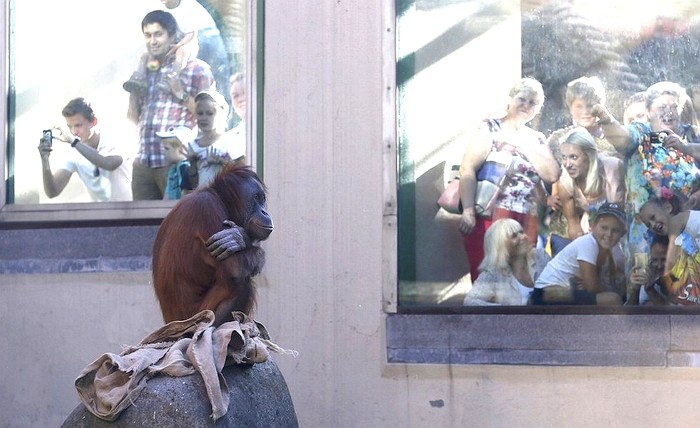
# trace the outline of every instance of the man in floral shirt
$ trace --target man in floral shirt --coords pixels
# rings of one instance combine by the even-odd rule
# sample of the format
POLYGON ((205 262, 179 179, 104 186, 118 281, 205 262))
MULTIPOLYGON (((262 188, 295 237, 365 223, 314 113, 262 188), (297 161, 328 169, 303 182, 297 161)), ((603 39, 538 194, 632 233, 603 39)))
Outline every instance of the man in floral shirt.
POLYGON ((626 126, 619 124, 603 106, 594 106, 595 113, 608 139, 618 151, 624 155, 627 163, 626 182, 626 209, 628 218, 626 247, 627 263, 627 273, 631 270, 632 255, 636 253, 648 253, 650 238, 647 229, 638 216, 642 205, 653 196, 660 196, 661 189, 666 189, 687 199, 685 209, 700 209, 700 170, 697 165, 700 155, 699 130, 694 126, 682 123, 682 114, 688 98, 684 88, 674 82, 662 81, 651 86, 645 91, 648 122, 633 122, 626 126))

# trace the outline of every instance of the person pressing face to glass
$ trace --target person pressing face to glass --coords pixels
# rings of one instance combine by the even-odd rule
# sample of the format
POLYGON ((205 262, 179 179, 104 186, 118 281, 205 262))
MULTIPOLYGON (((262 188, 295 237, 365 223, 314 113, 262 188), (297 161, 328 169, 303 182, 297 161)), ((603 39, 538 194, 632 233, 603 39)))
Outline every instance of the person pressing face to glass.
POLYGON ((542 182, 552 183, 559 178, 560 167, 547 145, 544 135, 528 126, 529 122, 537 115, 544 101, 544 94, 541 84, 533 78, 521 78, 510 88, 506 112, 502 117, 485 119, 469 134, 460 168, 459 192, 463 209, 459 225, 468 259, 472 281, 478 278, 478 268, 483 258, 483 241, 485 232, 493 222, 501 218, 513 218, 521 224, 532 245, 536 245, 539 235, 538 207, 544 202, 542 182), (477 193, 479 180, 483 182, 482 189, 488 187, 496 190, 491 197, 483 198, 484 192, 477 193))
POLYGON ((611 280, 613 276, 609 272, 615 268, 612 251, 625 232, 626 216, 619 203, 604 203, 597 211, 590 227, 590 232, 575 239, 554 257, 547 265, 535 283, 531 302, 535 305, 620 305, 626 293, 624 283, 620 288, 611 280))
POLYGON ((195 108, 197 124, 200 134, 189 144, 188 157, 192 165, 196 167, 198 178, 197 187, 202 187, 210 183, 225 164, 233 162, 245 163, 245 141, 235 138, 235 135, 225 131, 229 107, 224 97, 215 90, 201 91, 195 98, 196 108, 195 108))
POLYGON ((133 156, 128 149, 115 137, 104 136, 98 126, 98 120, 89 102, 80 97, 69 101, 62 111, 66 124, 67 131, 57 126, 50 130, 52 138, 42 138, 38 147, 42 163, 43 190, 50 199, 62 194, 74 172, 78 175, 92 201, 100 202, 107 201, 128 201, 132 200, 131 185, 131 160, 133 156), (51 163, 49 159, 53 150, 52 140, 62 143, 64 147, 57 148, 57 156, 51 163))
POLYGON ((561 209, 552 213, 549 224, 550 234, 550 246, 553 257, 575 238, 589 232, 589 214, 596 211, 604 202, 625 203, 625 191, 623 163, 621 159, 600 154, 594 139, 588 130, 582 127, 575 127, 570 130, 561 142, 559 149, 562 174, 554 186, 560 201, 561 209))
POLYGON ((484 258, 479 267, 480 274, 465 297, 464 305, 478 306, 499 305, 527 305, 535 281, 546 265, 550 258, 543 248, 533 248, 528 237, 519 223, 512 219, 499 219, 492 224, 485 234, 484 241, 484 258))

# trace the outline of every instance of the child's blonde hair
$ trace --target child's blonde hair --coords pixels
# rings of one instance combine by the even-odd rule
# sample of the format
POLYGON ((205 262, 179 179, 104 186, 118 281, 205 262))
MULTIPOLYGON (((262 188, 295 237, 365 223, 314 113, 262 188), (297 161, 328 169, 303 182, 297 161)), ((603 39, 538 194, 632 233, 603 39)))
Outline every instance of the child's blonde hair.
POLYGON ((187 155, 187 151, 184 143, 179 140, 178 138, 174 137, 172 138, 168 138, 163 141, 163 144, 172 148, 176 150, 180 153, 184 155, 187 155))

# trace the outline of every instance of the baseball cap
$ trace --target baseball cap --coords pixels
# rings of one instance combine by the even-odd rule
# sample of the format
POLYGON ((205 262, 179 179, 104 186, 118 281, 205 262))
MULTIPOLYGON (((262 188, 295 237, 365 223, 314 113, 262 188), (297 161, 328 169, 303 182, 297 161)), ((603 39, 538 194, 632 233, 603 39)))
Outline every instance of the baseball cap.
POLYGON ((627 224, 626 215, 622 208, 621 204, 615 203, 610 203, 606 202, 599 207, 595 215, 596 219, 601 216, 605 215, 609 215, 614 217, 620 221, 625 228, 627 224))
POLYGON ((166 131, 162 131, 156 132, 157 136, 162 139, 171 138, 177 138, 182 144, 186 144, 194 140, 195 136, 195 132, 191 129, 185 126, 179 126, 175 127, 171 127, 166 131))
POLYGON ((224 111, 227 116, 229 112, 229 105, 224 96, 220 93, 215 90, 204 90, 195 95, 195 102, 198 102, 204 99, 210 99, 224 111))

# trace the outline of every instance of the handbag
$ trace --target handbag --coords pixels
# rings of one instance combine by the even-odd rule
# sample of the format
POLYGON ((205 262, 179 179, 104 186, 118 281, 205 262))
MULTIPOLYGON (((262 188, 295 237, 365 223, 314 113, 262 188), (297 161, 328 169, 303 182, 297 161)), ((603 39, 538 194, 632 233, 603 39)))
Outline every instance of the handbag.
POLYGON ((492 217, 497 199, 501 193, 501 187, 487 180, 477 181, 477 185, 475 199, 475 214, 482 218, 489 219, 492 217))
POLYGON ((440 196, 437 202, 438 205, 447 211, 454 214, 460 214, 462 211, 459 189, 459 177, 456 177, 448 182, 444 190, 440 196))
MULTIPOLYGON (((497 151, 492 151, 477 173, 477 183, 474 202, 475 214, 481 218, 487 219, 491 219, 498 199, 502 192, 503 185, 512 160, 511 154, 497 151)), ((437 201, 438 205, 450 213, 459 214, 463 211, 459 191, 459 176, 456 176, 448 182, 443 192, 437 201)))
MULTIPOLYGON (((477 181, 475 204, 475 212, 479 217, 489 219, 492 217, 496 202, 501 192, 501 187, 487 180, 477 181)), ((459 178, 455 178, 449 182, 437 202, 440 207, 453 214, 461 214, 463 210, 459 192, 459 178)))
MULTIPOLYGON (((486 159, 477 172, 477 183, 474 202, 475 213, 479 218, 491 219, 498 199, 501 194, 508 171, 514 164, 513 154, 520 151, 508 144, 494 141, 491 150, 486 159)), ((448 181, 447 186, 438 200, 438 204, 447 211, 453 213, 461 213, 463 209, 460 199, 459 190, 459 179, 458 172, 459 166, 455 164, 452 168, 453 175, 457 171, 452 180, 448 181)), ((488 127, 492 133, 500 129, 500 122, 493 120, 487 120, 488 127)))
POLYGON ((491 219, 499 197, 501 195, 508 171, 513 164, 514 160, 512 156, 512 152, 507 151, 493 150, 477 172, 477 184, 474 204, 476 216, 486 219, 491 219))

